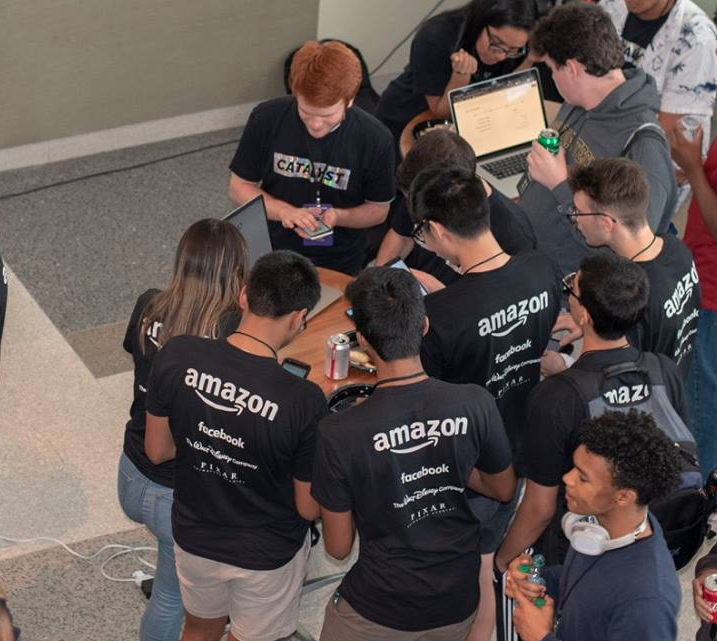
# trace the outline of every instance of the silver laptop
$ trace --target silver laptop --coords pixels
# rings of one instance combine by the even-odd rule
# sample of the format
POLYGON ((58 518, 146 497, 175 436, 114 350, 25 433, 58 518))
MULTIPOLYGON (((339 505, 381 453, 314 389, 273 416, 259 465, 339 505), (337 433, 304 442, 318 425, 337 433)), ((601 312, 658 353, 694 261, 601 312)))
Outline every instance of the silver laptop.
MULTIPOLYGON (((259 258, 273 250, 267 222, 266 210, 263 196, 260 194, 228 214, 223 219, 232 223, 242 234, 246 242, 249 252, 249 264, 250 270, 259 258)), ((341 291, 322 283, 320 300, 308 316, 309 320, 343 295, 341 291)))
POLYGON ((477 83, 453 90, 449 94, 450 107, 457 133, 471 145, 475 152, 478 163, 476 173, 508 197, 513 198, 518 197, 518 184, 527 168, 526 158, 532 142, 547 125, 541 87, 537 70, 530 69, 477 83))

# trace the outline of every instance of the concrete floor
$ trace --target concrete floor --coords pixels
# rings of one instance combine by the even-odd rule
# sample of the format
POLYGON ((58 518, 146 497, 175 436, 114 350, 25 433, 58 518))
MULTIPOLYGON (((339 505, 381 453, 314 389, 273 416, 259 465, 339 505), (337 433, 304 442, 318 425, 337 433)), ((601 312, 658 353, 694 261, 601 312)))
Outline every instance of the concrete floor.
MULTIPOLYGON (((51 536, 75 545, 95 538, 129 537, 137 525, 125 518, 116 501, 116 467, 131 399, 132 380, 131 363, 119 349, 124 327, 137 295, 148 287, 166 284, 177 239, 190 222, 205 216, 220 216, 232 207, 226 197, 229 164, 238 132, 226 131, 0 175, 0 231, 4 257, 10 268, 10 297, 0 363, 0 535, 17 538, 51 536), (14 197, 9 194, 116 168, 146 162, 212 145, 209 149, 127 171, 91 178, 14 197)), ((0 573, 7 578, 20 576, 16 570, 46 564, 49 544, 0 544, 0 573)), ((44 638, 44 633, 32 634, 34 610, 57 603, 58 595, 48 575, 40 572, 34 585, 32 608, 18 607, 15 614, 29 641, 44 638)), ((78 618, 95 616, 84 599, 101 598, 104 592, 91 590, 61 603, 75 614, 57 622, 56 638, 88 639, 76 625, 78 618)), ((324 605, 332 589, 327 587, 304 600, 301 619, 314 635, 320 627, 324 605)), ((690 572, 683 572, 684 598, 679 639, 692 639, 696 627, 689 586, 690 572)), ((313 549, 311 574, 315 576, 347 567, 328 560, 320 547, 313 549)), ((142 601, 112 614, 126 626, 136 630, 142 601)), ((15 579, 5 586, 11 600, 27 603, 26 585, 15 579)), ((109 619, 103 637, 108 641, 126 639, 119 625, 115 636, 109 619)), ((55 562, 66 554, 57 548, 49 553, 55 562)), ((124 584, 120 589, 135 591, 133 584, 124 584)))

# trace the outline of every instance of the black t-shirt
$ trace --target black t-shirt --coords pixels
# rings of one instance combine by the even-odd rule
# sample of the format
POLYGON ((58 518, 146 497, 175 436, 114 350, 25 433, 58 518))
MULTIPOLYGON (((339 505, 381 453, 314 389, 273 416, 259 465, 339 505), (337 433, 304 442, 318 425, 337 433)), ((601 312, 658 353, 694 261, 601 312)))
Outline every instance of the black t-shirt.
POLYGON ((640 59, 644 56, 645 50, 651 43, 654 37, 664 24, 669 16, 669 12, 665 15, 653 20, 644 20, 632 13, 628 13, 625 23, 623 27, 622 36, 624 56, 624 68, 633 68, 639 66, 640 59))
POLYGON ((339 587, 339 592, 360 615, 383 626, 409 631, 430 629, 463 621, 475 610, 479 595, 478 586, 480 525, 471 512, 464 488, 472 467, 493 475, 504 470, 511 464, 511 453, 495 402, 485 390, 473 385, 456 386, 430 379, 413 384, 377 389, 368 400, 339 415, 328 416, 320 423, 313 474, 312 494, 321 505, 334 512, 352 511, 360 537, 359 558, 339 587))
POLYGON ((308 524, 295 510, 293 479, 310 482, 317 422, 327 413, 325 398, 318 386, 286 372, 274 359, 253 355, 234 347, 226 341, 182 336, 171 339, 155 357, 149 380, 146 411, 157 416, 167 416, 176 446, 175 489, 172 517, 175 542, 185 551, 206 558, 253 570, 275 569, 290 561, 304 542, 308 524))
MULTIPOLYGON (((394 150, 390 134, 378 120, 355 106, 347 110, 345 119, 337 129, 318 140, 310 136, 299 116, 295 97, 287 96, 265 101, 253 110, 243 132, 238 148, 230 166, 232 172, 244 181, 261 182, 261 188, 274 197, 298 207, 315 203, 318 187, 322 204, 342 209, 360 206, 367 201, 379 203, 390 202, 394 197, 394 150), (312 166, 316 181, 311 183, 312 166)), ((302 239, 292 230, 284 229, 279 221, 268 221, 273 249, 291 249, 308 257, 317 265, 353 274, 360 269, 364 256, 366 230, 338 227, 334 230, 332 246, 305 246, 302 239)))
MULTIPOLYGON (((573 385, 559 375, 548 377, 535 387, 528 400, 527 423, 522 454, 526 476, 538 484, 551 487, 561 485, 562 476, 572 468, 572 455, 578 444, 578 437, 584 421, 589 418, 589 409, 573 385)), ((606 350, 586 352, 571 367, 589 371, 600 371, 606 367, 625 362, 635 361, 640 353, 637 349, 631 347, 606 350)), ((664 357, 661 360, 662 372, 667 396, 676 411, 684 418, 685 414, 683 391, 680 375, 676 365, 664 357)))
POLYGON ((667 355, 679 365, 683 377, 687 376, 696 334, 701 297, 698 276, 691 252, 676 236, 668 234, 661 237, 665 243, 659 255, 654 259, 637 263, 646 271, 650 284, 650 293, 648 305, 638 326, 627 336, 631 343, 642 351, 648 351, 667 355))
MULTIPOLYGON (((167 461, 158 465, 153 464, 147 457, 144 446, 146 415, 145 403, 148 378, 153 359, 157 351, 157 341, 162 324, 160 321, 154 321, 148 326, 145 338, 145 349, 143 353, 140 347, 139 329, 143 312, 150 300, 161 290, 149 289, 138 298, 128 324, 122 347, 132 356, 134 364, 133 400, 130 410, 130 418, 126 425, 123 450, 126 455, 145 476, 154 482, 167 487, 174 487, 174 461, 167 461)), ((238 311, 227 314, 219 323, 219 337, 225 337, 238 326, 240 318, 238 311)))
MULTIPOLYGON (((451 54, 459 48, 458 38, 462 27, 462 17, 439 15, 425 23, 416 34, 411 45, 409 61, 400 76, 391 82, 380 98, 377 113, 378 118, 388 126, 397 141, 406 124, 414 117, 429 108, 424 96, 442 96, 452 75, 451 54)), ((480 81, 512 72, 520 63, 522 59, 507 59, 496 65, 486 66, 479 61, 478 71, 467 84, 480 81)), ((476 51, 472 47, 468 52, 476 58, 476 51)))
POLYGON ((520 449, 525 418, 525 404, 530 390, 538 383, 540 376, 540 359, 546 347, 560 308, 561 286, 557 268, 551 260, 535 251, 528 251, 512 257, 500 268, 486 272, 465 274, 455 283, 425 298, 429 330, 422 343, 421 357, 425 370, 430 375, 452 383, 472 382, 488 389, 497 401, 514 453, 520 449))

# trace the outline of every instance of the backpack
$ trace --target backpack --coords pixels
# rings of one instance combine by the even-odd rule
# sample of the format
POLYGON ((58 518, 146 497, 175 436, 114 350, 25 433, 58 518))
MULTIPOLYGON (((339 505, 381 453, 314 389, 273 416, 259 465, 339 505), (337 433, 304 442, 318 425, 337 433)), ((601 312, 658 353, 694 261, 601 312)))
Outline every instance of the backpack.
POLYGON ((680 487, 664 497, 651 502, 649 508, 662 527, 665 538, 677 570, 684 567, 700 549, 707 531, 707 518, 711 510, 710 501, 704 491, 697 455, 697 447, 693 436, 671 403, 667 395, 662 370, 661 359, 670 360, 663 356, 645 352, 636 361, 616 364, 597 372, 571 368, 557 375, 570 383, 586 404, 590 418, 598 417, 608 410, 626 412, 633 409, 651 414, 657 426, 671 439, 681 455, 682 463, 680 487))
MULTIPOLYGON (((372 86, 367 64, 361 52, 354 46, 346 42, 336 39, 329 38, 320 40, 321 44, 332 41, 340 42, 350 49, 357 57, 361 65, 362 75, 362 81, 357 95, 354 100, 354 104, 370 114, 374 115, 378 106, 379 96, 372 86)), ((284 63, 284 73, 283 77, 285 90, 287 94, 291 94, 291 89, 289 85, 289 78, 292 61, 298 47, 289 54, 284 63)))

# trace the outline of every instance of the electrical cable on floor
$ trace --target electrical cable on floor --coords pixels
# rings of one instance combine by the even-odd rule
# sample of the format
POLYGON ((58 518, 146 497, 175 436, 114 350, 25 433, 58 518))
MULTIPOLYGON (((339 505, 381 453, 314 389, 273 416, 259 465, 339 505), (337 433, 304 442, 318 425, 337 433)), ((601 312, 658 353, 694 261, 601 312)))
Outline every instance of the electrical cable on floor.
POLYGON ((400 48, 406 42, 414 35, 426 20, 432 16, 445 1, 446 0, 439 0, 430 11, 421 18, 421 19, 411 31, 395 46, 373 70, 369 72, 369 77, 373 77, 376 72, 385 65, 385 64, 400 48))
POLYGON ((120 544, 109 544, 104 546, 94 553, 90 555, 84 555, 71 549, 68 545, 57 539, 49 537, 36 537, 24 539, 13 538, 0 535, 0 540, 15 543, 53 542, 59 545, 72 555, 83 560, 92 560, 106 550, 113 549, 119 550, 104 560, 100 566, 100 570, 103 577, 111 581, 118 582, 133 582, 138 585, 142 580, 153 577, 141 571, 136 571, 131 578, 120 578, 111 576, 105 572, 105 566, 114 559, 126 554, 133 554, 138 561, 154 571, 157 567, 142 557, 139 553, 145 551, 157 552, 157 548, 146 546, 131 546, 120 544))
POLYGON ((23 191, 6 194, 0 194, 0 201, 22 196, 38 192, 56 187, 84 181, 89 179, 137 169, 200 152, 217 148, 231 144, 237 144, 240 139, 234 139, 194 149, 128 166, 111 169, 48 184, 28 189, 23 191))

